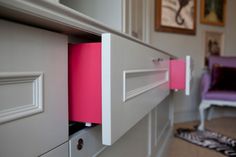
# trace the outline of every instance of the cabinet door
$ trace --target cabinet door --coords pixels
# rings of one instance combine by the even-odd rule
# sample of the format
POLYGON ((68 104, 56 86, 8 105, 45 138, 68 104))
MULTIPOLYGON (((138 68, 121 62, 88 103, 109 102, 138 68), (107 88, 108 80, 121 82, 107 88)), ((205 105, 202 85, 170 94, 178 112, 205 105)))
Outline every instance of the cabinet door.
POLYGON ((56 33, 3 20, 0 20, 0 107, 0 139, 1 143, 0 150, 0 156, 5 157, 33 157, 38 156, 52 149, 68 140, 68 122, 67 77, 67 37, 63 35, 56 33))
POLYGON ((155 50, 130 40, 111 34, 103 34, 102 37, 102 132, 103 144, 110 145, 113 143, 124 134, 165 98, 169 93, 169 56, 160 53, 155 50))
POLYGON ((136 1, 131 0, 131 5, 130 10, 131 8, 130 12, 131 16, 129 17, 131 17, 130 21, 131 27, 131 34, 132 36, 137 38, 143 40, 143 27, 144 11, 144 7, 143 2, 144 4, 143 0, 134 0, 136 1))
POLYGON ((147 21, 149 17, 148 7, 149 1, 147 0, 123 0, 123 16, 123 28, 124 32, 128 34, 145 42, 148 42, 148 31, 149 33, 148 26, 148 22, 150 21, 147 21))

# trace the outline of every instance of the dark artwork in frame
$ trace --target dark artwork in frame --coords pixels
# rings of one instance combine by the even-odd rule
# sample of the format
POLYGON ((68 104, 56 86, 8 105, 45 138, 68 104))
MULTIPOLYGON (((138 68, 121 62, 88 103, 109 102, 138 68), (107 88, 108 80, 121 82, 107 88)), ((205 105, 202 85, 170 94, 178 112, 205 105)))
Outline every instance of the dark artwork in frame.
POLYGON ((211 25, 219 26, 223 26, 225 25, 226 9, 226 0, 201 0, 201 14, 200 19, 201 23, 211 25))

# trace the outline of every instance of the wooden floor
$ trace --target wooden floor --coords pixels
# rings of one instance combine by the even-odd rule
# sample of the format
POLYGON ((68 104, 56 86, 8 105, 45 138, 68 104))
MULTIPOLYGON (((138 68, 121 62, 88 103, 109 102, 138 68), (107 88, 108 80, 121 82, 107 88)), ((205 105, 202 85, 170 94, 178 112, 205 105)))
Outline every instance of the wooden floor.
MULTIPOLYGON (((173 137, 172 138, 170 142, 170 146, 168 150, 167 149, 167 153, 166 157, 225 157, 225 156, 219 153, 209 149, 200 147, 187 142, 177 138, 173 137)), ((226 118, 221 118, 213 119, 209 121, 206 121, 206 128, 223 134, 230 137, 236 138, 236 118, 230 118, 224 117, 226 118)), ((193 126, 199 123, 199 122, 195 121, 197 122, 191 122, 175 124, 175 129, 178 128, 192 128, 192 126, 193 126)))

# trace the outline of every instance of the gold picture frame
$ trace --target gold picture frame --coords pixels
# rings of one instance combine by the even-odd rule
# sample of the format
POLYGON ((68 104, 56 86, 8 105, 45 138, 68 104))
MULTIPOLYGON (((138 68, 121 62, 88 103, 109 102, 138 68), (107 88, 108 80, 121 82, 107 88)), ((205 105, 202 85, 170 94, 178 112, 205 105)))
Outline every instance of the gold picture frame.
POLYGON ((181 0, 183 1, 177 0, 155 0, 155 30, 158 31, 165 32, 180 33, 184 34, 195 35, 196 31, 196 5, 196 0, 181 0))
POLYGON ((226 17, 226 6, 227 0, 201 0, 201 11, 200 20, 202 24, 205 24, 219 26, 223 26, 225 25, 226 17))

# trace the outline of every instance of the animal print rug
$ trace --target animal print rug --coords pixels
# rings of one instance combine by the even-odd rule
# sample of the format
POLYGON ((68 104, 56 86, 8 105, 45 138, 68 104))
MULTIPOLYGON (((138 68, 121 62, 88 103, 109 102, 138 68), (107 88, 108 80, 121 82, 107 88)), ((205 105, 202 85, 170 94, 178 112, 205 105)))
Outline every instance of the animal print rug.
POLYGON ((233 138, 228 137, 216 132, 208 130, 202 131, 200 131, 196 129, 197 127, 193 128, 195 129, 183 129, 181 128, 176 130, 176 132, 175 136, 182 139, 199 146, 211 149, 221 153, 229 157, 236 157, 236 139, 231 139, 233 138))

